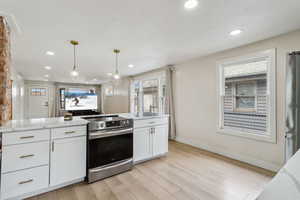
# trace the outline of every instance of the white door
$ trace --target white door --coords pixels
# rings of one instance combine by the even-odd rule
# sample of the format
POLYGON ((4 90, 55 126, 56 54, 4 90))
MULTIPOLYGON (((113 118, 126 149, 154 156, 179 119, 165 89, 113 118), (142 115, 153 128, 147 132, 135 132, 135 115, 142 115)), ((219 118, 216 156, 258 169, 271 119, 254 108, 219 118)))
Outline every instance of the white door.
POLYGON ((134 160, 135 162, 144 160, 148 159, 152 157, 152 144, 150 132, 150 128, 137 128, 139 129, 134 129, 134 160))
POLYGON ((168 152, 168 126, 166 125, 162 125, 164 126, 159 126, 153 127, 153 131, 154 133, 152 134, 153 140, 153 156, 156 156, 164 154, 168 152))
POLYGON ((78 179, 86 177, 86 136, 83 137, 77 137, 62 139, 57 139, 51 142, 51 146, 52 145, 51 149, 50 176, 50 186, 55 186, 64 183, 72 181, 78 179))
POLYGON ((28 96, 27 94, 28 102, 28 107, 27 114, 28 118, 47 118, 49 115, 49 101, 48 103, 49 97, 49 92, 47 87, 42 87, 36 86, 38 87, 33 86, 35 87, 29 87, 28 90, 28 96))

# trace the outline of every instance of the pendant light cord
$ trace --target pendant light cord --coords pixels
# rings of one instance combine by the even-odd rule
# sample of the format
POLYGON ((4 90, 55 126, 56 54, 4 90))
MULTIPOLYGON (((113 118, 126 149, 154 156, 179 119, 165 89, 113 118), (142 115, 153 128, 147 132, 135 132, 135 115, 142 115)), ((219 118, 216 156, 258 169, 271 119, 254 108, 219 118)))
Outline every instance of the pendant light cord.
POLYGON ((74 45, 74 64, 73 69, 75 72, 76 68, 76 45, 74 45))
POLYGON ((116 51, 116 73, 119 73, 118 68, 118 53, 116 51))

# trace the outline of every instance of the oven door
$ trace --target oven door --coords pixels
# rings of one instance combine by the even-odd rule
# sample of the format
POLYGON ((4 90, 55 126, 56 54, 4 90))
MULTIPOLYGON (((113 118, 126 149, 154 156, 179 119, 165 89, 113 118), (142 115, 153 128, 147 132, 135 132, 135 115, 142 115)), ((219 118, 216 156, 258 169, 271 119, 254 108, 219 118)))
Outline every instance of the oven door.
POLYGON ((90 133, 88 145, 88 169, 98 168, 102 166, 109 165, 113 163, 117 163, 124 160, 131 159, 133 156, 133 132, 132 128, 130 129, 126 129, 111 131, 90 133))

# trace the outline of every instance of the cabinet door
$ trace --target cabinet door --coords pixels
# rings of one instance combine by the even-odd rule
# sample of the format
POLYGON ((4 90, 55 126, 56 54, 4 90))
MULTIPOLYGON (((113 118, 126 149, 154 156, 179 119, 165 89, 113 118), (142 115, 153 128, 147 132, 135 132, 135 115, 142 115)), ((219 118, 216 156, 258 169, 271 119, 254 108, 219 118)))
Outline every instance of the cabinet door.
POLYGON ((62 139, 57 139, 52 141, 51 153, 50 172, 50 185, 53 186, 68 182, 85 177, 86 175, 86 136, 81 136, 83 137, 78 137, 62 139))
POLYGON ((144 160, 148 159, 152 157, 152 143, 150 135, 150 128, 141 128, 137 129, 134 129, 134 160, 135 162, 144 160))
POLYGON ((166 125, 161 125, 163 126, 159 126, 153 127, 153 135, 152 133, 153 141, 153 156, 156 156, 164 154, 168 152, 168 126, 166 125))

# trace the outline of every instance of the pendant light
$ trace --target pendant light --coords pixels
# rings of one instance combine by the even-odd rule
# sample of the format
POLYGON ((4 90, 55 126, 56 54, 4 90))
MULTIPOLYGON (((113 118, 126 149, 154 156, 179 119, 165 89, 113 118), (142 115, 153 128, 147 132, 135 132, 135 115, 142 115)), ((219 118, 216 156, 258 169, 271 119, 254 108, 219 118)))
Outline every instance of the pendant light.
POLYGON ((118 79, 120 79, 120 75, 118 67, 118 56, 120 52, 120 50, 118 49, 114 49, 114 51, 113 51, 116 55, 116 67, 115 65, 116 69, 115 67, 115 73, 113 74, 113 78, 117 80, 118 79))
POLYGON ((76 60, 76 47, 79 43, 78 41, 72 40, 70 42, 74 47, 74 64, 73 69, 70 73, 71 76, 75 77, 79 76, 79 72, 77 70, 78 66, 77 68, 76 63, 77 65, 76 60))

